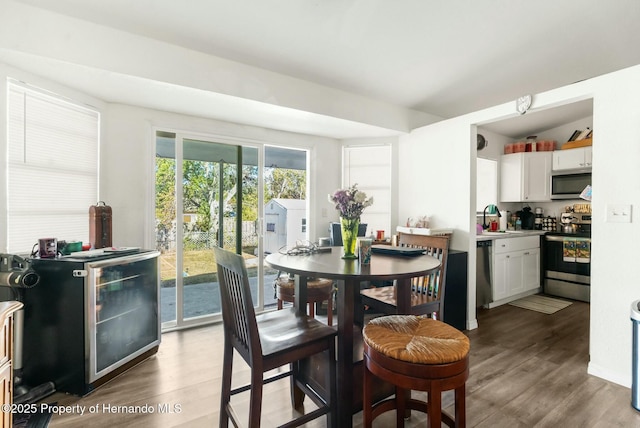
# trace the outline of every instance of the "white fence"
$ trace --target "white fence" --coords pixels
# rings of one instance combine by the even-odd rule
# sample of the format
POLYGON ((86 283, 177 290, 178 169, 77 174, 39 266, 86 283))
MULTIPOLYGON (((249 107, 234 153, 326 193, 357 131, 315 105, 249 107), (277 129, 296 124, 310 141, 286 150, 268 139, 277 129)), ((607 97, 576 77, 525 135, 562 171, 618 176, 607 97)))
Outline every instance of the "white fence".
MULTIPOLYGON (((183 243, 185 249, 191 250, 210 249, 218 245, 218 230, 209 232, 184 232, 183 243)), ((256 223, 252 221, 242 221, 242 247, 257 247, 258 243, 258 237, 256 229, 256 223)), ((156 231, 157 241, 156 248, 161 251, 167 251, 174 250, 176 246, 175 232, 164 233, 160 231, 156 231)), ((224 247, 234 246, 236 241, 236 220, 233 218, 224 218, 224 247)))

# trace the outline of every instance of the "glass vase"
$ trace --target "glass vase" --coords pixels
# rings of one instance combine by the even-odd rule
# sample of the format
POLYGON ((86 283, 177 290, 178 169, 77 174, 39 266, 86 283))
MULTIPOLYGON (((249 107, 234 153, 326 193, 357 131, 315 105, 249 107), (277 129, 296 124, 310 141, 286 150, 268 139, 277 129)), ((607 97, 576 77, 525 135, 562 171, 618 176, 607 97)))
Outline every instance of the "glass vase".
POLYGON ((343 245, 344 252, 343 259, 355 259, 358 257, 356 253, 356 245, 359 226, 360 222, 359 218, 354 219, 350 219, 341 217, 341 229, 343 245))

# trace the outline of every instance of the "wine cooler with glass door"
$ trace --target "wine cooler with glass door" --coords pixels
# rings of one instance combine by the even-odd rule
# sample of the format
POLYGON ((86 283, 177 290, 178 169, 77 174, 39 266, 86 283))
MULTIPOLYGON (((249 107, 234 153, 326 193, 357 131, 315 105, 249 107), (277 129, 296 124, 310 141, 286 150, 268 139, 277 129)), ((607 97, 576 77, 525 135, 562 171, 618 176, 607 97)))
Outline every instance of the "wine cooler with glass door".
POLYGON ((24 330, 23 363, 24 380, 27 384, 36 385, 51 381, 58 391, 84 396, 100 385, 156 353, 160 343, 158 251, 132 250, 78 253, 53 259, 34 259, 33 268, 40 276, 40 284, 24 291, 24 330))

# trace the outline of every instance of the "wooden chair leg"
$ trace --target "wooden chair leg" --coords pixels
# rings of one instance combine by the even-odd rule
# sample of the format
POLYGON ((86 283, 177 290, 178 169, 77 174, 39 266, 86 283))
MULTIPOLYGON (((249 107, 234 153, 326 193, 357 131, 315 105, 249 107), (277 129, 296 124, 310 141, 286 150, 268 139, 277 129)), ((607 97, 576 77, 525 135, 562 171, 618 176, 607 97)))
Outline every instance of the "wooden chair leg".
POLYGON ((277 308, 278 310, 282 310, 283 308, 283 301, 281 299, 277 299, 277 308))
POLYGON ((330 297, 327 304, 327 321, 328 325, 332 326, 333 324, 333 299, 331 295, 330 297))
POLYGON ((263 387, 263 372, 252 368, 249 410, 249 426, 252 427, 259 428, 261 420, 261 410, 263 387))
MULTIPOLYGON (((297 375, 289 376, 290 382, 290 388, 291 404, 294 409, 299 409, 303 404, 305 397, 304 392, 300 389, 296 383, 297 375)), ((291 371, 297 374, 300 370, 300 363, 298 360, 297 362, 291 363, 290 366, 291 371)))
POLYGON ((221 391, 220 414, 219 426, 222 428, 228 428, 229 416, 227 412, 227 407, 230 401, 231 397, 232 368, 233 362, 233 348, 227 345, 226 339, 223 354, 223 363, 222 386, 221 391))

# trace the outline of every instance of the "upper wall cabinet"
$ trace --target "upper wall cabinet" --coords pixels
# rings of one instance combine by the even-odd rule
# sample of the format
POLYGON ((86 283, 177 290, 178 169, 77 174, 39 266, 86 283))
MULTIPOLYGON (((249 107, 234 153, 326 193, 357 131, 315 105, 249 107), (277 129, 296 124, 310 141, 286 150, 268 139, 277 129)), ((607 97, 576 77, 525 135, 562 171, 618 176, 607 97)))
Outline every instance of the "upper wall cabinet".
POLYGON ((592 166, 592 146, 583 147, 565 150, 557 150, 553 152, 553 171, 573 169, 588 168, 592 166))
POLYGON ((550 188, 550 178, 552 166, 552 152, 522 152, 513 154, 501 155, 501 161, 500 198, 502 202, 540 202, 551 201, 550 188))

